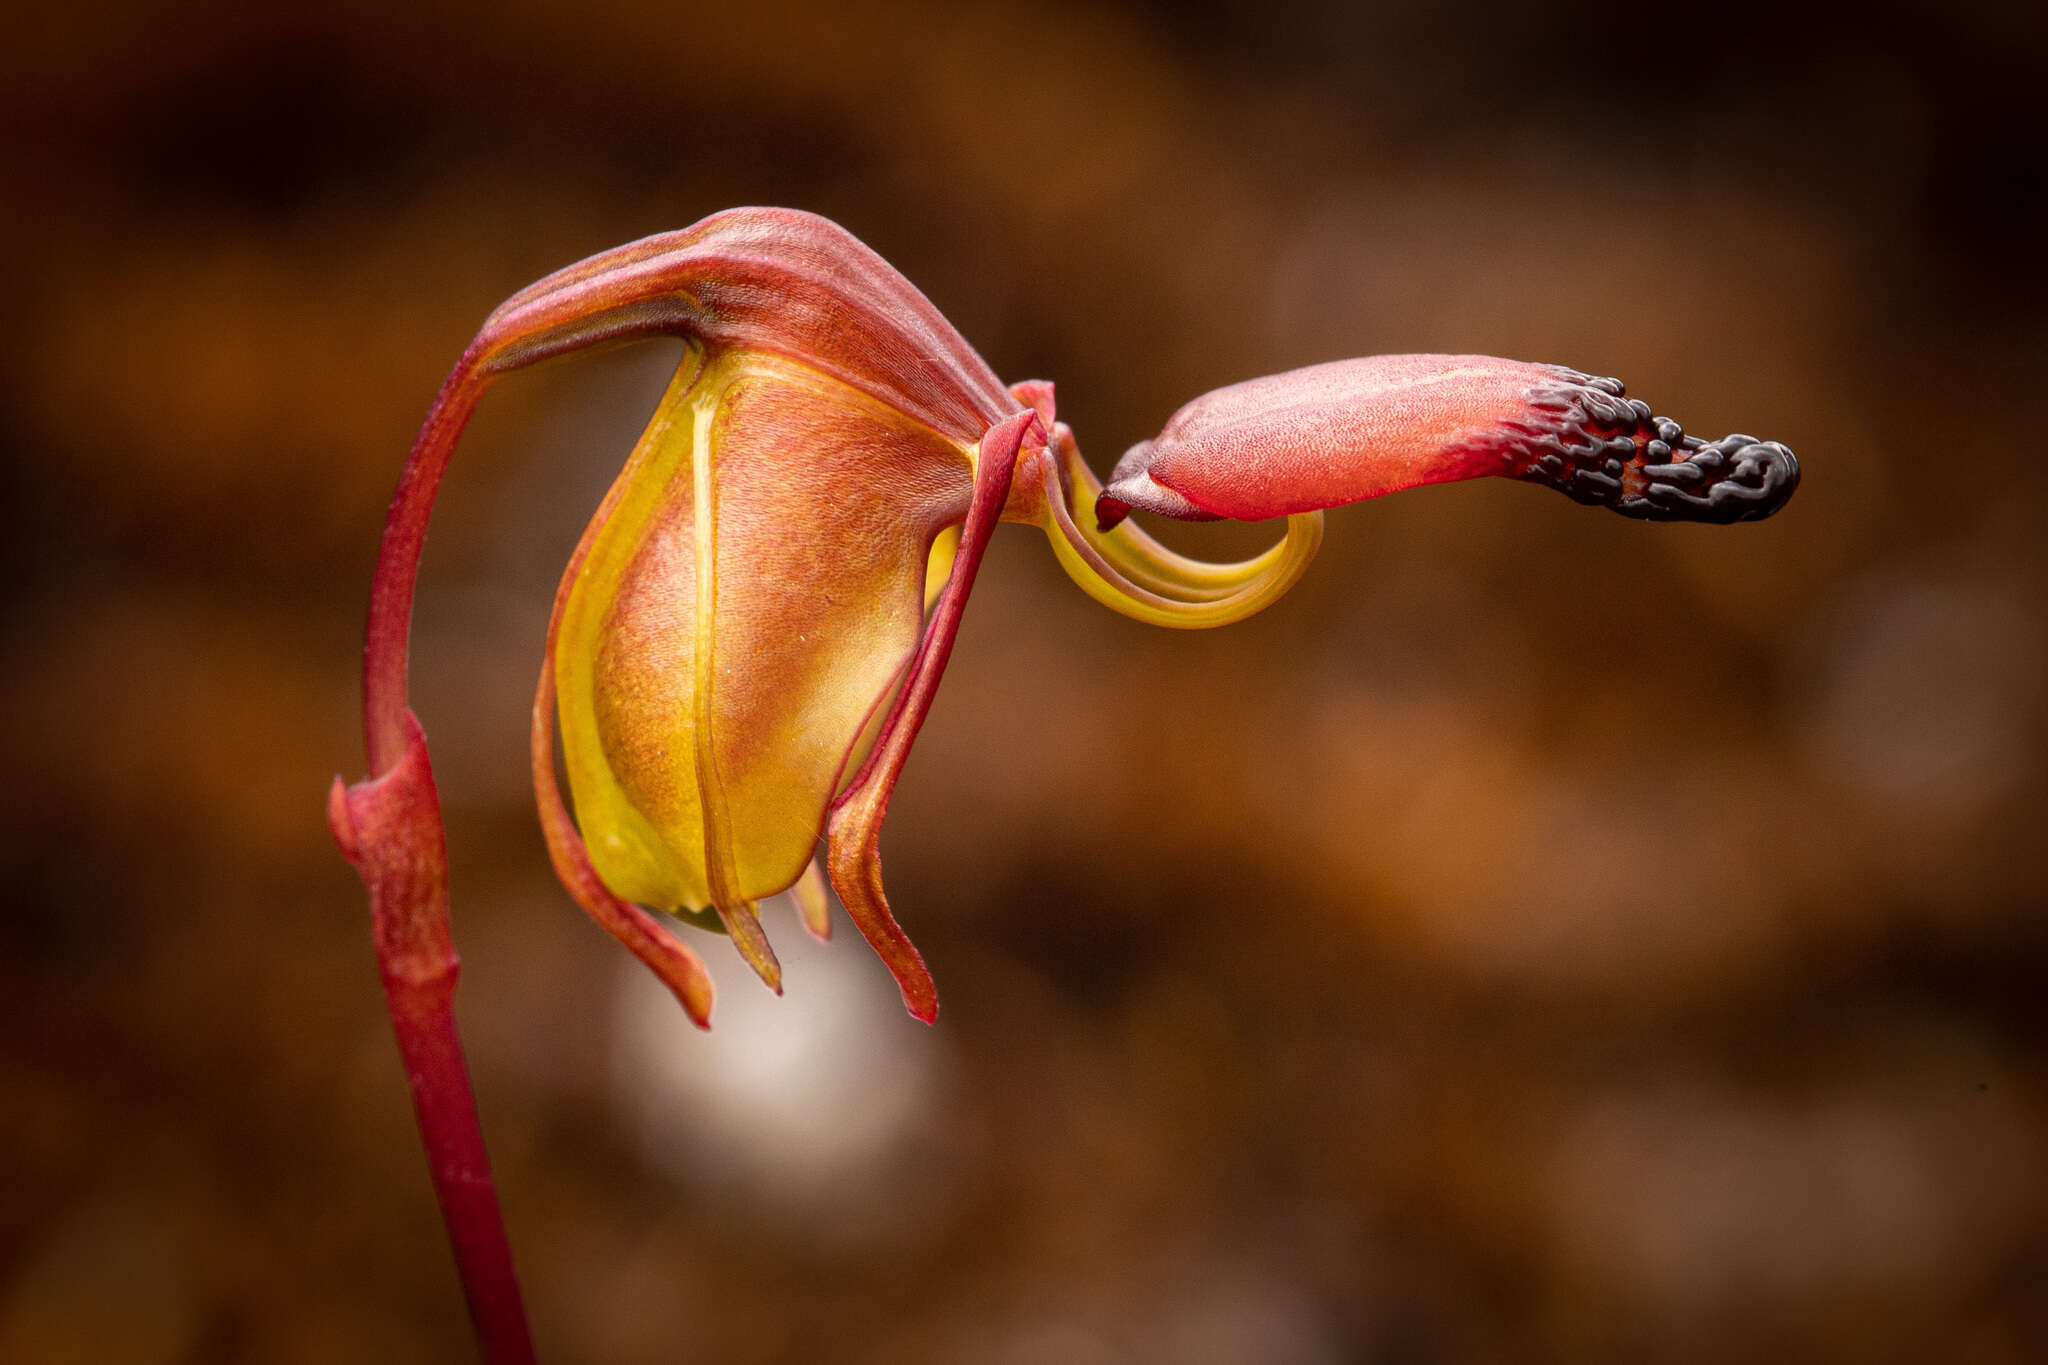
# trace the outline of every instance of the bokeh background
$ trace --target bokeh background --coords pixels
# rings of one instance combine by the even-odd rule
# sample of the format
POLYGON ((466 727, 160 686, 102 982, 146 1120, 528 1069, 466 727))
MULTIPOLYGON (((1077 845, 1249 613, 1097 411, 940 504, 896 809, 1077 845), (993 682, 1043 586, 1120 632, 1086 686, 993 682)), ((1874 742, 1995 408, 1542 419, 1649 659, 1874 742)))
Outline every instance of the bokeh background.
MULTIPOLYGON (((1306 362, 1381 351, 1476 350, 1612 372, 1696 433, 1761 433, 1800 452, 1807 484, 1778 520, 1739 528, 1643 526, 1505 482, 1439 488, 1338 512, 1311 576, 1261 619, 1212 635, 1148 631, 1085 600, 1029 531, 1001 535, 884 839, 891 894, 941 983, 940 1025, 915 1025, 850 927, 818 950, 772 905, 789 994, 768 998, 721 940, 699 939, 722 988, 719 1029, 700 1036, 551 881, 525 782, 525 718, 555 575, 676 358, 658 344, 545 367, 493 392, 455 464, 426 560, 414 679, 448 806, 465 1030, 542 1352, 551 1361, 694 1362, 2021 1361, 2048 1359, 2047 587, 2041 435, 2047 292, 2043 9, 2015 2, 1614 3, 783 4, 197 4, 45 6, 11 15, 0 92, 6 291, 0 430, 8 477, 0 744, 8 758, 0 953, 0 1358, 10 1362, 419 1362, 467 1359, 466 1326, 379 998, 361 892, 320 821, 327 779, 360 773, 355 662, 382 504, 426 402, 486 311, 525 282, 589 252, 741 202, 791 203, 837 217, 920 284, 1009 379, 1046 375, 1099 470, 1198 391, 1306 362)), ((1261 543, 1271 528, 1175 528, 1179 543, 1219 554, 1261 543)))

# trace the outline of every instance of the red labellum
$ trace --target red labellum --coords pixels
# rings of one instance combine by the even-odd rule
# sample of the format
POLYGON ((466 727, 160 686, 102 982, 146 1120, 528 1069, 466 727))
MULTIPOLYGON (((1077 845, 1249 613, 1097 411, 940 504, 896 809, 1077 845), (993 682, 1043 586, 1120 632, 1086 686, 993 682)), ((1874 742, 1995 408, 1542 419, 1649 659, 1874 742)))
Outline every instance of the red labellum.
POLYGON ((1560 367, 1481 356, 1418 354, 1368 357, 1313 366, 1216 389, 1177 410, 1157 438, 1133 446, 1119 462, 1096 509, 1103 530, 1136 508, 1179 519, 1259 519, 1342 505, 1418 486, 1495 475, 1546 483, 1577 499, 1641 518, 1722 521, 1756 520, 1776 512, 1798 485, 1798 464, 1785 446, 1740 435, 1703 443, 1625 392, 1621 382, 1560 367))

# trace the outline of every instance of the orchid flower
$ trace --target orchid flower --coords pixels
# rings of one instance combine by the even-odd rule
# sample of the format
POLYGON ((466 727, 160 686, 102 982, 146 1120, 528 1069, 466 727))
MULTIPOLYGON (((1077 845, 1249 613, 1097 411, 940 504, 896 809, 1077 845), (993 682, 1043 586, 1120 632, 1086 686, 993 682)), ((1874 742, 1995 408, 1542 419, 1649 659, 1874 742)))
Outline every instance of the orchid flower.
MULTIPOLYGON (((1632 517, 1729 522, 1770 516, 1795 490, 1798 466, 1785 446, 1740 435, 1702 443, 1609 380, 1565 368, 1474 356, 1400 355, 1334 362, 1234 385, 1195 399, 1118 462, 1106 488, 1084 460, 1044 381, 1007 385, 909 281, 835 223, 803 212, 741 208, 589 258, 516 293, 489 317, 438 395, 395 492, 373 586, 365 661, 365 724, 371 779, 330 794, 333 831, 370 886, 379 958, 440 1181, 445 1129, 451 1161, 484 1168, 448 1006, 454 983, 440 820, 423 736, 405 701, 408 628, 418 557, 440 475, 479 396, 502 373, 600 343, 661 334, 685 339, 682 363, 571 558, 555 600, 533 713, 530 754, 541 821, 557 874, 590 915, 659 974, 697 1024, 709 1024, 713 987, 699 959, 653 912, 724 930, 752 969, 779 991, 780 968, 756 912, 762 899, 790 890, 812 932, 825 933, 825 877, 920 1019, 936 1017, 933 980, 884 897, 877 850, 887 803, 943 673, 989 537, 1003 520, 1038 526, 1067 573, 1094 599, 1141 621, 1184 629, 1225 625, 1263 609, 1301 577, 1322 538, 1321 510, 1421 485, 1496 474, 1541 483, 1632 517), (1127 518, 1134 509, 1182 520, 1288 518, 1273 548, 1242 563, 1208 564, 1175 553, 1127 518), (556 728, 571 801, 556 784, 556 728), (468 1108, 428 1112, 457 1089, 468 1108)), ((463 1267, 481 1330, 503 1232, 463 1267)), ((439 1181, 461 1256, 463 1206, 476 1182, 439 1181)))

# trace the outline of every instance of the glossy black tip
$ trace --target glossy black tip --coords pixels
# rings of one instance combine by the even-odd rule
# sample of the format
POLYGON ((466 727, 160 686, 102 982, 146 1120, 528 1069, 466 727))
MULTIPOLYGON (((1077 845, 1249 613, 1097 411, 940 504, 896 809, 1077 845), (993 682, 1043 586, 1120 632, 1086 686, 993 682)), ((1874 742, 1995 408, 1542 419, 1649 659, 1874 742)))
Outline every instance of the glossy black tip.
POLYGON ((1619 513, 1640 519, 1728 524, 1765 519, 1784 507, 1798 487, 1801 473, 1794 453, 1782 443, 1736 434, 1703 444, 1687 437, 1671 448, 1669 462, 1642 464, 1640 490, 1625 494, 1610 504, 1619 513))

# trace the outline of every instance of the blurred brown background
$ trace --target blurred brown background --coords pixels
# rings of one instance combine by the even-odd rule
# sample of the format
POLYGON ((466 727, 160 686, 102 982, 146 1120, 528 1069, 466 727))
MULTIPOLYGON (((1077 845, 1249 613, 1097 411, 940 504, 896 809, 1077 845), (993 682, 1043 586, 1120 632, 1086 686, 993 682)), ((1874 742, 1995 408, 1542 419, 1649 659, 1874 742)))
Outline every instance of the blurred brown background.
MULTIPOLYGON (((0 1358, 10 1362, 444 1361, 471 1349, 376 985, 361 891, 320 822, 327 778, 358 774, 357 634, 383 501, 426 402, 486 311, 525 282, 592 251, 741 202, 789 203, 835 216, 921 284, 1006 378, 1047 377, 1099 470, 1196 392, 1257 373, 1372 351, 1478 350, 1611 372, 1698 434, 1747 430, 1794 446, 1807 483, 1786 514, 1761 527, 1647 527, 1505 482, 1436 489, 1334 513, 1321 561, 1280 607, 1214 635, 1148 631, 1089 603, 1028 531, 1001 535, 884 840, 891 893, 943 991, 937 1029, 912 1024, 855 934, 807 951, 786 907, 769 924, 791 960, 787 998, 770 1000, 721 940, 698 940, 723 988, 718 1031, 699 1036, 551 881, 525 782, 525 714, 558 568, 657 395, 674 351, 652 346, 548 367, 493 392, 455 465, 426 561, 414 680, 448 806, 466 1035, 543 1355, 592 1362, 2028 1361, 2048 1358, 2048 861, 2040 835, 2048 658, 2040 433, 2044 359, 2043 9, 2017 3, 1616 4, 1013 5, 311 4, 48 7, 11 17, 0 103, 8 293, 0 417, 12 512, 3 547, 6 912, 0 926, 0 1358)), ((1175 529, 1181 544, 1234 551, 1272 534, 1175 529)))

